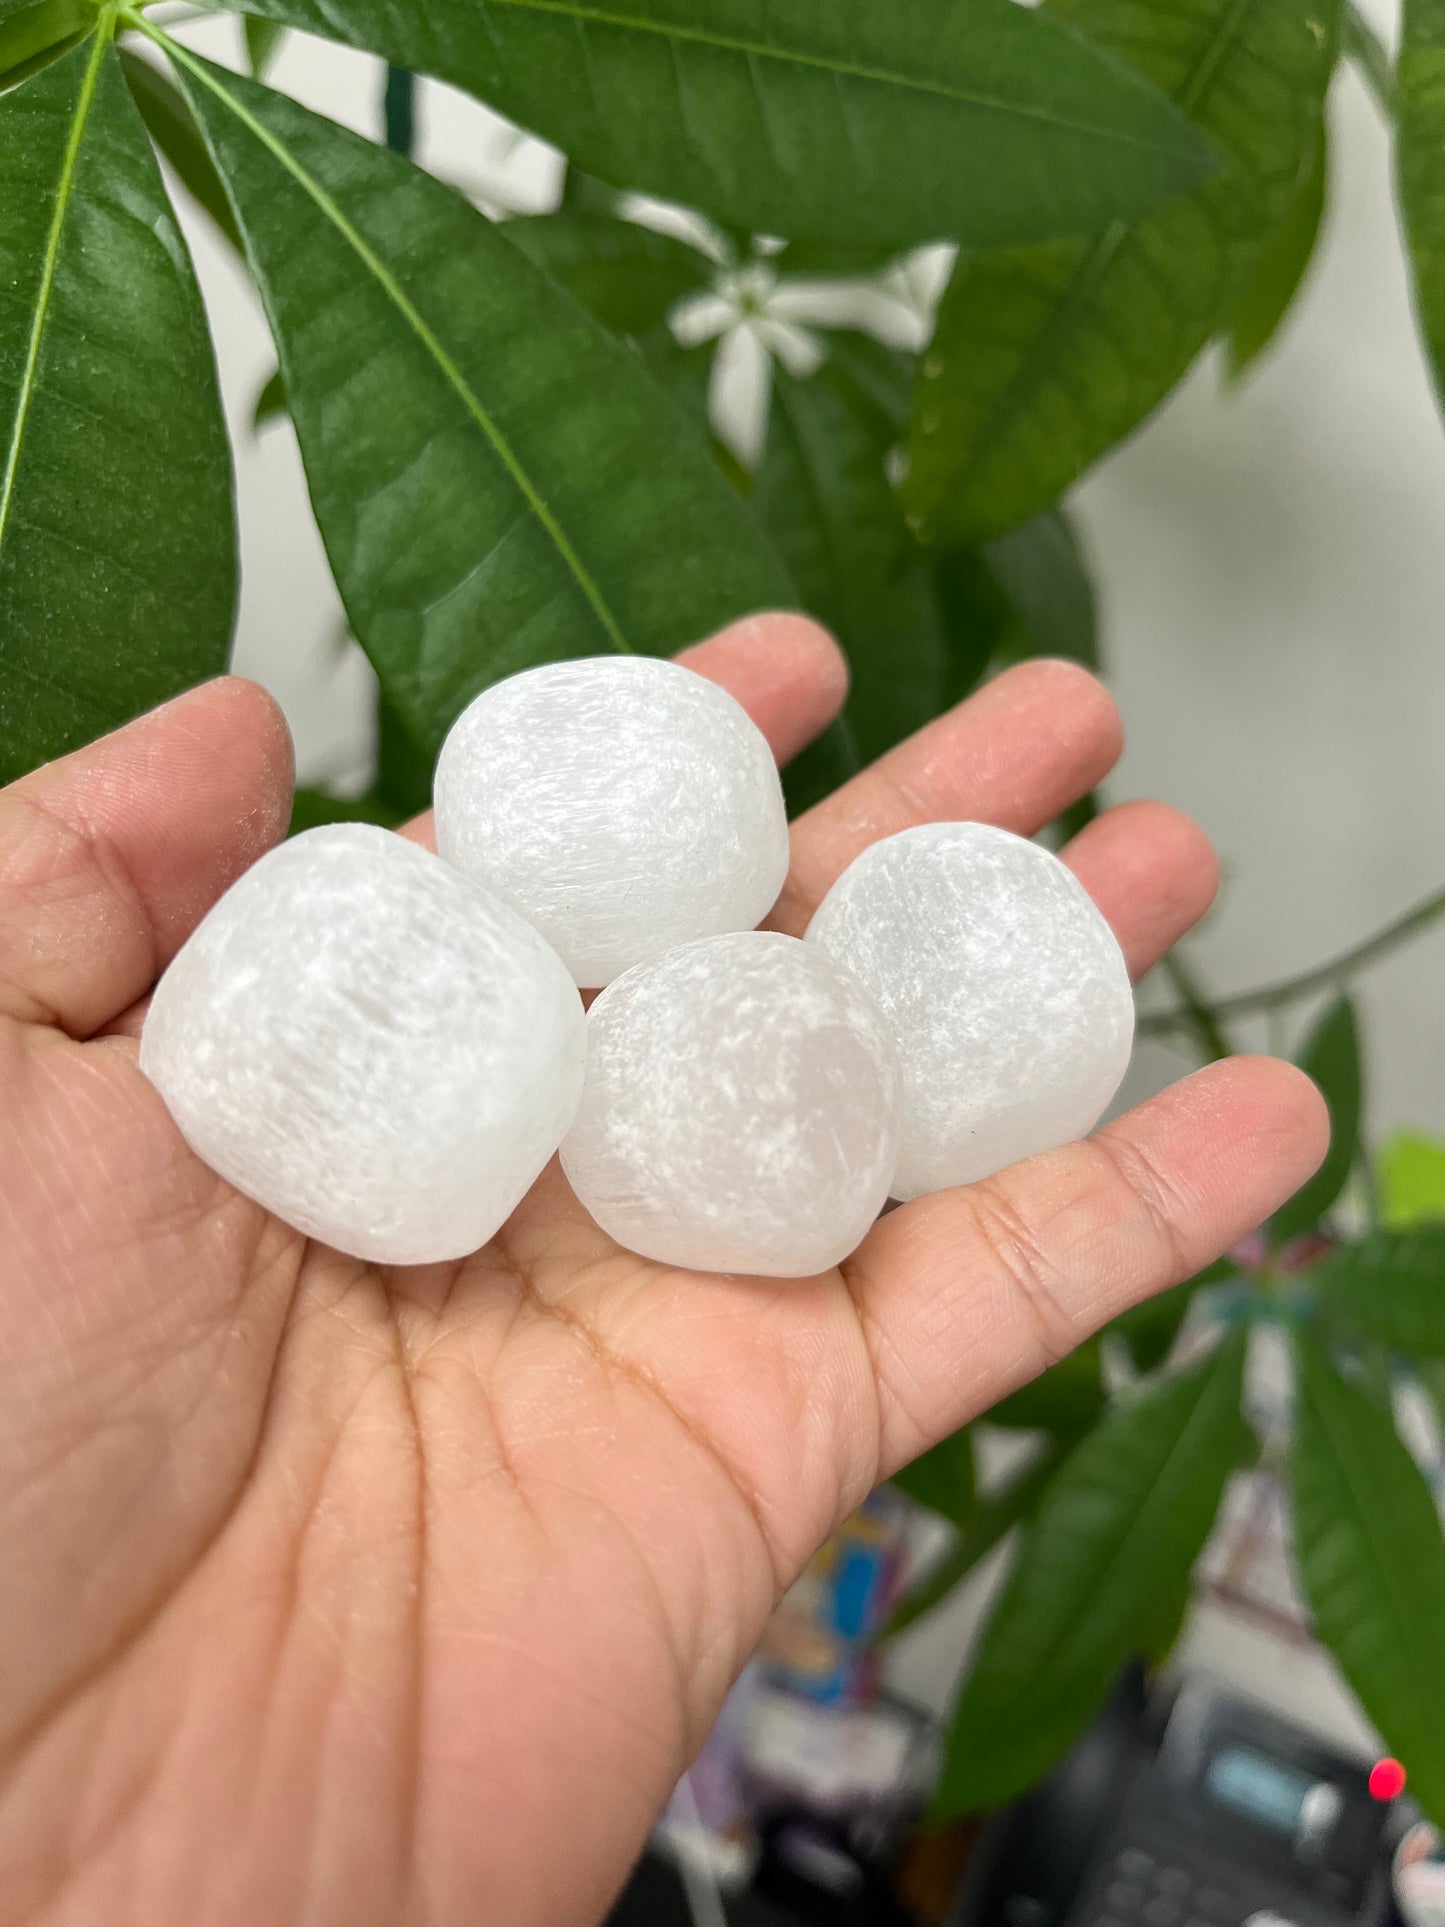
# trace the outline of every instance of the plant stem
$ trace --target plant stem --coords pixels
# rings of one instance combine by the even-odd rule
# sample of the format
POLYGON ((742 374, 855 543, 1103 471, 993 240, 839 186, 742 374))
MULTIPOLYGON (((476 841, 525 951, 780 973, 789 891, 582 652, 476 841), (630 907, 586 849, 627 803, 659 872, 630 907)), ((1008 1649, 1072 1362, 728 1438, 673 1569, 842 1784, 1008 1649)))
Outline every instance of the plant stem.
POLYGON ((1055 1438, 1000 1490, 979 1500, 971 1520, 952 1547, 915 1591, 906 1597, 877 1636, 878 1645, 891 1640, 916 1621, 936 1608, 1034 1505, 1075 1440, 1071 1437, 1055 1438))
MULTIPOLYGON (((1270 1011, 1351 978, 1445 915, 1445 888, 1417 904, 1355 947, 1300 975, 1219 999, 1211 1007, 1215 1019, 1270 1011)), ((1194 1019, 1190 1010, 1184 1007, 1143 1017, 1138 1027, 1142 1035, 1158 1035, 1189 1026, 1194 1019)))
POLYGON ((389 65, 386 71, 383 102, 384 112, 385 142, 389 149, 408 158, 412 157, 415 135, 416 111, 416 84, 414 75, 407 70, 389 65))
POLYGON ((1344 7, 1342 30, 1343 50, 1359 70, 1383 115, 1388 119, 1394 115, 1394 76, 1391 58, 1379 36, 1353 0, 1344 7))
POLYGON ((1217 1061, 1232 1055, 1232 1048, 1219 1023, 1216 1011, 1205 998, 1201 984, 1193 969, 1177 947, 1164 957, 1162 967, 1182 1000, 1182 1011, 1185 1022, 1192 1031, 1206 1061, 1217 1061))

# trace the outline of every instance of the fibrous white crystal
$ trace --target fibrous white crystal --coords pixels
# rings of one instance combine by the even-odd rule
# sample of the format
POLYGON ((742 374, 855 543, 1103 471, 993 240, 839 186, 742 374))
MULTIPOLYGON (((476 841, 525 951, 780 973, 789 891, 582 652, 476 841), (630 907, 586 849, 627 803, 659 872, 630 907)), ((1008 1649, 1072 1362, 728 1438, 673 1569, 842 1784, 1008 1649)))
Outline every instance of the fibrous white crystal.
POLYGON ((903 1145, 893 1196, 905 1199, 990 1175, 1005 1165, 1081 1137, 1095 1125, 1118 1088, 1130 1057, 1134 1006, 1123 955, 1101 914, 1068 868, 1040 845, 979 823, 938 823, 911 828, 864 849, 830 889, 808 927, 806 939, 858 976, 879 1003, 895 1034, 904 1080, 903 1145))
POLYGON ((145 1021, 139 1058, 193 1150, 223 1177, 302 1231, 359 1258, 402 1265, 459 1257, 483 1245, 503 1223, 556 1149, 576 1110, 585 1059, 585 1019, 576 988, 555 952, 511 910, 428 852, 372 825, 334 825, 305 832, 262 857, 211 909, 162 976, 145 1021))
POLYGON ((543 665, 493 685, 474 700, 447 736, 434 780, 436 837, 440 855, 489 888, 544 934, 584 988, 604 986, 622 971, 692 937, 756 927, 778 897, 788 866, 788 832, 780 782, 767 742, 739 704, 724 690, 679 665, 648 657, 605 657, 543 665))
POLYGON ((678 1267, 773 1276, 808 1276, 838 1263, 857 1246, 886 1200, 897 1156, 899 1079, 893 1044, 880 1013, 862 988, 815 947, 772 933, 734 933, 690 942, 625 973, 598 998, 588 1016, 588 1067, 581 1107, 561 1150, 564 1170, 580 1200, 614 1239, 644 1256, 678 1267))

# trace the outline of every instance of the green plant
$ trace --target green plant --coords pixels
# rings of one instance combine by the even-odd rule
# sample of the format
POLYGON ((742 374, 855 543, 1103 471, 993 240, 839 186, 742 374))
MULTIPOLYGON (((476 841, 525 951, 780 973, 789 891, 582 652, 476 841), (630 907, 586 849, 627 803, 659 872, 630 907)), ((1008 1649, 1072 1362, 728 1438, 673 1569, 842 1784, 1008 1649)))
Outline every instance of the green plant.
MULTIPOLYGON (((978 1491, 965 1432, 911 1466, 899 1483, 956 1525, 956 1539, 900 1609, 885 1636, 892 1637, 943 1602, 1009 1529, 1021 1524, 1016 1558, 983 1632, 953 1722, 936 1811, 942 1816, 1005 1802, 1037 1778, 1080 1733, 1127 1656, 1164 1657, 1182 1625, 1194 1568, 1231 1472, 1264 1464, 1288 1481, 1297 1568, 1318 1630, 1372 1720, 1410 1769, 1412 1791, 1432 1813, 1445 1812, 1445 1674, 1431 1634, 1445 1605, 1445 1543, 1431 1486, 1395 1431, 1394 1393, 1411 1383, 1445 1416, 1445 1143, 1402 1132, 1371 1154, 1361 1141, 1361 1050, 1353 1003, 1341 986, 1304 1029, 1297 1057, 1325 1090, 1335 1129, 1323 1169, 1256 1237, 1202 1275, 1115 1321, 1102 1340, 1126 1369, 1127 1384, 1109 1397, 1095 1359, 1068 1358, 1029 1388, 1022 1409, 1005 1400, 985 1421, 1028 1424, 1042 1445, 1001 1490, 978 1491), (1241 1369, 1251 1329, 1269 1323, 1286 1331, 1295 1358, 1296 1400, 1286 1425, 1261 1426, 1247 1418, 1241 1369), (1176 1344, 1191 1312, 1191 1341, 1176 1344)), ((1212 1029, 1243 1008, 1286 1009, 1323 987, 1314 973, 1209 1009, 1212 1029)), ((1337 986, 1386 947, 1378 938, 1330 967, 1337 986)), ((1145 1023, 1178 1034, 1195 1028, 1199 1006, 1182 1005, 1145 1023)), ((1393 928, 1395 942, 1422 919, 1422 909, 1393 928)))
MULTIPOLYGON (((352 814, 392 823, 425 802, 432 760, 449 723, 479 687, 533 662, 610 650, 666 653, 758 606, 804 606, 834 627, 854 670, 845 716, 788 774, 798 807, 1017 656, 1048 651, 1099 665, 1092 587, 1060 499, 1097 458, 1133 431, 1212 341, 1243 372, 1272 340, 1309 265, 1329 180, 1326 92, 1342 54, 1363 67, 1398 127, 1402 199, 1426 347, 1445 356, 1445 0, 1408 0, 1399 72, 1340 0, 1054 0, 1034 11, 997 0, 431 0, 246 0, 247 76, 199 59, 146 0, 0 0, 0 782, 223 667, 235 618, 236 548, 230 462, 203 307, 153 148, 241 255, 266 307, 280 362, 256 413, 289 412, 348 624, 379 674, 376 783, 361 799, 298 795, 297 825, 352 814), (743 465, 709 425, 710 346, 684 346, 671 325, 682 303, 709 295, 764 321, 780 287, 886 274, 915 312, 913 352, 820 319, 808 376, 776 366, 761 454, 743 465), (492 221, 411 162, 415 71, 452 81, 563 148, 567 188, 554 214, 492 221), (386 60, 384 147, 305 111, 261 78, 288 26, 339 38, 386 60), (907 265, 931 241, 960 250, 936 311, 907 265), (635 219, 635 189, 694 210, 687 242, 635 219)), ((960 1525, 957 1544, 908 1611, 923 1611, 1022 1519, 1021 1552, 961 1704, 942 1799, 952 1809, 1006 1798, 1067 1745, 1124 1652, 1167 1647, 1226 1474, 1256 1449, 1239 1416, 1243 1328, 1270 1317, 1298 1334, 1301 1394, 1294 1473, 1301 1562, 1322 1631, 1428 1804, 1445 1817, 1445 1670, 1422 1631, 1445 1583, 1439 1523, 1378 1393, 1392 1370, 1440 1391, 1442 1231, 1401 1218, 1390 1187, 1430 1185, 1430 1147, 1371 1162, 1359 1149, 1358 1039, 1348 1001, 1332 1004, 1303 1048, 1333 1102, 1336 1138, 1327 1168, 1266 1232, 1247 1269, 1217 1268, 1115 1326, 1142 1383, 1112 1398, 1094 1345, 990 1416, 1045 1431, 1044 1451, 1004 1491, 976 1492, 969 1439, 949 1441, 902 1481, 960 1525), (1380 1225, 1351 1242, 1336 1235, 1339 1191, 1364 1168, 1385 1203, 1380 1225), (1169 1366, 1184 1314, 1207 1296, 1221 1341, 1205 1361, 1169 1366)), ((1170 963, 1180 1007, 1145 1021, 1216 1056, 1242 1007, 1289 1007, 1445 909, 1440 897, 1357 951, 1298 982, 1211 1004, 1181 957, 1170 963)))

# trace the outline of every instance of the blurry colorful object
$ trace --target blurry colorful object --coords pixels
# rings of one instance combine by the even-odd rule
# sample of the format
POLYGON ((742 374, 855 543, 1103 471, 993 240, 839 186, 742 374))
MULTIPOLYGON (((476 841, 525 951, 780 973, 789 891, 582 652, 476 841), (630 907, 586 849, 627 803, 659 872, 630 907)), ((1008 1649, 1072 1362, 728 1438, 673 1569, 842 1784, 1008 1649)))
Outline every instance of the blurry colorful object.
POLYGON ((856 1705, 872 1702, 878 1687, 877 1659, 870 1649, 871 1638, 888 1617, 901 1592, 908 1559, 909 1507, 896 1493, 881 1487, 825 1543, 774 1612, 759 1650, 770 1682, 822 1703, 856 1705))
POLYGON ((1399 1914, 1408 1927, 1445 1927, 1445 1845, 1438 1831, 1427 1822, 1420 1822, 1406 1834, 1395 1854, 1393 1870, 1393 1890, 1399 1914))

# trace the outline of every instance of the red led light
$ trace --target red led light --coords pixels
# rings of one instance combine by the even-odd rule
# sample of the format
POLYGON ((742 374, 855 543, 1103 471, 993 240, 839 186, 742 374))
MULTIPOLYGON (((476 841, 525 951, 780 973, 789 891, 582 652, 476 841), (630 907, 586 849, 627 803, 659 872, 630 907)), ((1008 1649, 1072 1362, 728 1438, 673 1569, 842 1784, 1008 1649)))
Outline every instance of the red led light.
POLYGON ((1368 1780, 1368 1789, 1371 1796, 1378 1801, 1387 1802, 1396 1798, 1404 1789, 1407 1777, 1404 1767, 1394 1758, 1386 1757, 1379 1760, 1371 1769, 1368 1780))

